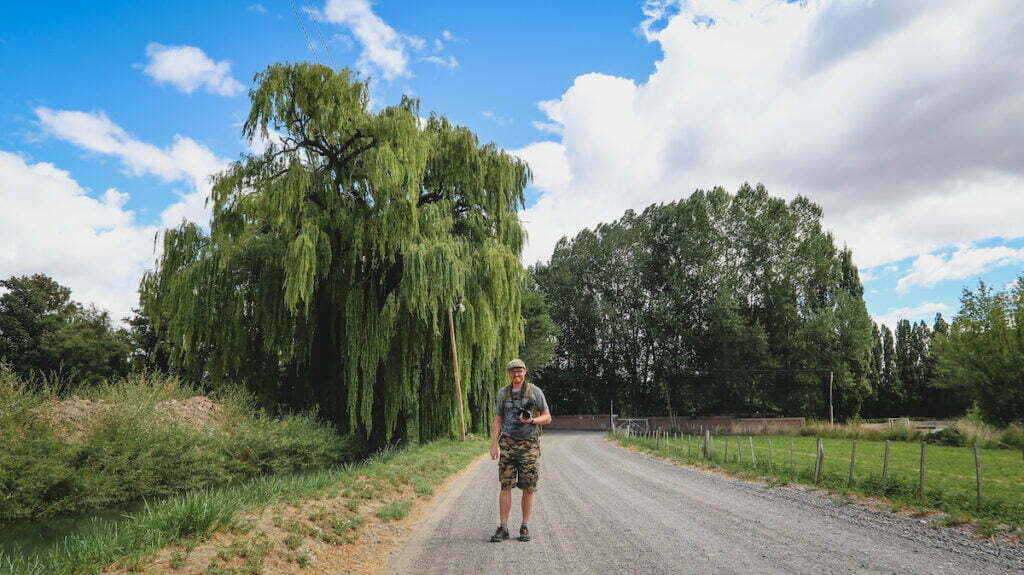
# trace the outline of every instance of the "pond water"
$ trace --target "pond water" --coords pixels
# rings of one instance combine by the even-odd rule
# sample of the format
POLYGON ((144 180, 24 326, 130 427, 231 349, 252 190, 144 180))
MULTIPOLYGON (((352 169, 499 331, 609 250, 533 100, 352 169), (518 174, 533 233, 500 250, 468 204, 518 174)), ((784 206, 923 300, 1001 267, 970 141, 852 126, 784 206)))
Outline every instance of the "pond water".
POLYGON ((60 545, 66 537, 90 532, 109 524, 123 521, 127 515, 143 509, 146 504, 141 501, 116 507, 90 511, 81 515, 4 523, 0 521, 0 553, 14 555, 34 555, 60 545))

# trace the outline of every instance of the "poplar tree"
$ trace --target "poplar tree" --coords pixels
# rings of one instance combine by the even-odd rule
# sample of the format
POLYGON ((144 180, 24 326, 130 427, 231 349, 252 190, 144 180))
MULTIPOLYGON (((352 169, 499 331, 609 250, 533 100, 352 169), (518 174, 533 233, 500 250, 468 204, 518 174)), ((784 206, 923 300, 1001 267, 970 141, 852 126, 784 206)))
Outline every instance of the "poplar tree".
POLYGON ((348 71, 305 63, 272 65, 257 76, 243 133, 248 142, 266 141, 265 152, 247 154, 214 178, 210 232, 188 222, 166 232, 158 265, 141 283, 143 311, 173 344, 172 364, 184 374, 215 384, 231 380, 247 384, 265 404, 304 409, 315 407, 345 430, 362 435, 372 446, 403 439, 424 440, 452 434, 458 426, 447 327, 447 310, 461 302, 466 310, 455 317, 468 430, 485 431, 504 362, 516 354, 523 336, 520 305, 524 273, 519 257, 524 237, 517 215, 530 174, 527 165, 490 144, 480 145, 474 133, 435 115, 421 119, 417 100, 403 98, 399 104, 372 111, 366 84, 348 71))

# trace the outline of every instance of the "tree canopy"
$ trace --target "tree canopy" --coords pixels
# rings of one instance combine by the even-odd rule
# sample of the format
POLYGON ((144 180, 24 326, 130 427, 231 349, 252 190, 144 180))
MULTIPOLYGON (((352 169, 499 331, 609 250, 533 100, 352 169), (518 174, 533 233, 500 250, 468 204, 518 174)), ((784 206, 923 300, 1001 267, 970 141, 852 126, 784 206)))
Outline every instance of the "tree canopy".
POLYGON ((455 315, 469 429, 484 431, 504 361, 516 355, 523 336, 520 310, 524 272, 519 257, 524 237, 517 215, 530 174, 527 165, 490 144, 480 145, 474 133, 435 115, 421 119, 417 101, 405 98, 397 105, 371 110, 366 84, 346 71, 308 63, 272 65, 257 76, 243 133, 248 140, 267 142, 265 152, 245 155, 214 180, 210 232, 188 223, 167 232, 157 269, 142 280, 142 310, 173 346, 171 362, 176 369, 194 379, 244 382, 266 402, 300 408, 316 407, 346 430, 358 432, 376 445, 405 437, 423 440, 452 433, 457 422, 445 322, 447 309, 461 301, 467 311, 455 315))
POLYGON ((553 364, 541 374, 545 391, 565 412, 604 413, 614 399, 616 412, 626 415, 737 414, 828 416, 828 370, 834 371, 836 416, 841 419, 856 415, 870 390, 867 381, 871 343, 871 322, 864 305, 862 288, 849 250, 835 248, 831 235, 820 228, 821 209, 801 196, 789 202, 771 197, 763 186, 742 186, 734 196, 719 188, 695 192, 686 200, 651 206, 639 214, 629 210, 616 222, 602 224, 559 242, 549 263, 538 266, 533 272, 561 332, 553 364))
POLYGON ((29 276, 13 276, 0 282, 0 287, 5 291, 0 297, 0 362, 8 363, 15 372, 31 381, 37 376, 59 376, 63 383, 71 385, 88 385, 126 374, 131 350, 128 334, 114 327, 107 313, 92 307, 87 308, 71 299, 71 290, 42 273, 29 276))
POLYGON ((965 289, 961 298, 961 309, 949 325, 947 333, 937 335, 935 342, 939 385, 968 396, 977 402, 985 419, 996 424, 1024 421, 1024 275, 1006 290, 998 291, 982 283, 973 291, 965 289))

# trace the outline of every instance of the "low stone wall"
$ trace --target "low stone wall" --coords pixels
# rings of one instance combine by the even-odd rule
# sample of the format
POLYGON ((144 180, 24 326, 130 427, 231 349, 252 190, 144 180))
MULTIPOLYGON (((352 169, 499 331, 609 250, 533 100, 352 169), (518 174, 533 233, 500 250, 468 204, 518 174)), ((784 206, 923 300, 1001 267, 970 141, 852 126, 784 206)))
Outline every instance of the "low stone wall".
MULTIPOLYGON (((723 432, 746 433, 765 433, 785 429, 803 427, 806 422, 805 418, 738 418, 727 416, 714 416, 705 418, 661 417, 648 417, 648 424, 651 430, 698 432, 708 429, 715 433, 723 432)), ((606 413, 596 415, 555 415, 551 424, 544 426, 548 429, 583 430, 609 430, 609 417, 606 413)))

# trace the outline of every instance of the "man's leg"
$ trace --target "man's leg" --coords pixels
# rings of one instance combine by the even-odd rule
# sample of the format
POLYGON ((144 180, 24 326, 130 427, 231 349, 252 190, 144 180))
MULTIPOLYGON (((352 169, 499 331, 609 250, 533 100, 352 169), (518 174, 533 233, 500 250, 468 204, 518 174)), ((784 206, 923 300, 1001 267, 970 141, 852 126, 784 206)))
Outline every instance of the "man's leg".
POLYGON ((502 489, 499 496, 499 505, 500 523, 503 524, 507 523, 512 503, 512 488, 502 489))
POLYGON ((522 498, 521 506, 522 510, 522 519, 523 523, 527 523, 532 512, 534 492, 530 491, 522 491, 522 498))

